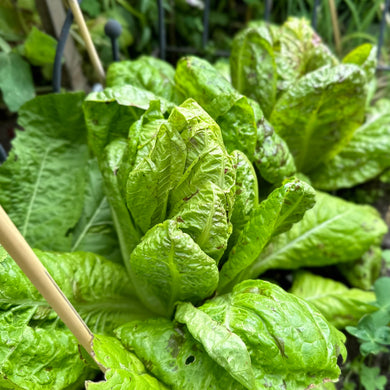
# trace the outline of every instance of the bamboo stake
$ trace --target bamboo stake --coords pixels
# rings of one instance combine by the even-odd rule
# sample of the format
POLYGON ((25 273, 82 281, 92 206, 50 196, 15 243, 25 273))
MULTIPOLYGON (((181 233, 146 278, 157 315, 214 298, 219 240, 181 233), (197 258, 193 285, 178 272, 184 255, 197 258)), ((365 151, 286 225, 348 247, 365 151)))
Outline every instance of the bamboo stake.
POLYGON ((0 204, 0 243, 22 270, 73 334, 86 351, 94 358, 94 354, 92 348, 93 335, 87 326, 51 276, 42 264, 4 210, 0 204))
POLYGON ((97 54, 96 50, 82 14, 79 4, 77 0, 68 0, 69 7, 71 8, 74 18, 74 19, 79 27, 81 35, 85 43, 87 51, 91 60, 93 66, 101 82, 104 83, 105 77, 105 73, 103 67, 97 54))
POLYGON ((334 36, 336 49, 338 55, 341 55, 342 53, 341 37, 340 30, 338 22, 337 9, 336 10, 335 0, 328 0, 329 4, 332 22, 334 36))

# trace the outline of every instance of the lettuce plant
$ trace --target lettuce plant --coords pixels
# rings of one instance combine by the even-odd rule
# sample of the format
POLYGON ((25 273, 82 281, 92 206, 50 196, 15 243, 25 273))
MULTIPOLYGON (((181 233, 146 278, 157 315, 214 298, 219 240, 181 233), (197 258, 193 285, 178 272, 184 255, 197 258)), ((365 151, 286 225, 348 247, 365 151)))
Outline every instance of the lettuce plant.
POLYGON ((258 278, 269 269, 292 269, 338 264, 352 264, 378 246, 387 228, 374 208, 354 204, 314 190, 308 183, 293 176, 296 170, 294 159, 286 142, 274 131, 257 102, 239 93, 208 62, 189 56, 180 61, 176 70, 157 60, 142 59, 124 64, 114 64, 108 73, 111 87, 86 97, 80 93, 40 96, 24 105, 19 113, 19 122, 24 130, 18 132, 8 159, 0 168, 0 202, 33 247, 41 260, 95 334, 93 343, 95 361, 91 360, 7 254, 0 247, 0 387, 22 389, 78 389, 84 382, 87 389, 155 389, 299 389, 337 380, 340 373, 338 358, 346 356, 345 337, 335 326, 356 325, 363 308, 372 311, 372 294, 325 281, 317 290, 309 289, 311 275, 297 277, 291 294, 273 283, 258 278), (105 380, 93 382, 98 370, 96 362, 105 370, 105 380), (345 310, 354 312, 349 321, 343 321, 345 310), (337 304, 327 311, 326 299, 337 304))
POLYGON ((232 53, 230 59, 232 84, 237 90, 258 102, 277 133, 286 141, 294 158, 297 170, 308 175, 315 187, 324 190, 332 190, 352 187, 375 177, 390 166, 389 151, 390 132, 389 101, 384 99, 369 105, 375 87, 376 49, 367 43, 350 52, 340 63, 312 29, 307 21, 290 17, 281 27, 269 26, 262 23, 256 23, 240 32, 234 39, 232 53))

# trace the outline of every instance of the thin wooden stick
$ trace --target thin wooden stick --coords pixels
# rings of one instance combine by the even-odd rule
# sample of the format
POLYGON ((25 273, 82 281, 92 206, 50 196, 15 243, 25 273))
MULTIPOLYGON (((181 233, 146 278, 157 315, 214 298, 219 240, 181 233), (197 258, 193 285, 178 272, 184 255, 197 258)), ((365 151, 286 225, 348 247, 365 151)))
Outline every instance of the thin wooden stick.
POLYGON ((69 6, 71 9, 75 20, 80 29, 81 36, 82 36, 86 46, 86 48, 92 63, 101 82, 104 83, 105 77, 105 73, 103 67, 101 63, 89 32, 87 27, 78 2, 77 0, 68 0, 69 6))
POLYGON ((332 22, 334 37, 335 41, 336 51, 340 57, 342 53, 341 38, 340 30, 338 22, 337 9, 336 10, 335 0, 328 0, 329 4, 332 22))
POLYGON ((94 357, 92 349, 93 334, 92 333, 69 301, 37 257, 2 207, 0 205, 0 243, 22 270, 73 334, 79 342, 92 357, 94 357))

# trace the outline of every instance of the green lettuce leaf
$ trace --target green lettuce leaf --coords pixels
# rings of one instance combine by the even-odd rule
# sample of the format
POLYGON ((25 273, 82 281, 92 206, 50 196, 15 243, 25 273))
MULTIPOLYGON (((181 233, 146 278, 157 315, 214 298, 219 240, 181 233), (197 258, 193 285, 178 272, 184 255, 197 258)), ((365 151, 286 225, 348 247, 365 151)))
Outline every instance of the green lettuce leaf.
POLYGON ((362 68, 366 75, 367 82, 370 82, 375 76, 377 64, 377 48, 369 43, 366 43, 361 45, 354 49, 343 58, 342 63, 349 63, 358 65, 362 68))
MULTIPOLYGON (((206 112, 192 99, 188 99, 185 103, 174 109, 168 121, 174 129, 180 132, 186 146, 185 171, 180 180, 170 194, 170 218, 176 219, 180 228, 191 236, 206 254, 218 261, 226 248, 228 239, 231 233, 231 225, 229 221, 229 217, 233 208, 234 197, 235 171, 233 158, 228 154, 223 144, 220 128, 206 112)), ((175 159, 179 160, 180 156, 175 159)))
POLYGON ((150 151, 130 172, 126 184, 126 203, 134 221, 141 231, 145 234, 147 230, 156 224, 164 221, 166 215, 170 191, 174 188, 181 178, 185 169, 186 155, 186 145, 179 133, 168 124, 162 124, 159 129, 156 135, 156 139, 150 151))
POLYGON ((31 246, 47 250, 70 251, 72 244, 72 234, 69 233, 79 220, 84 203, 84 191, 88 153, 86 142, 86 132, 81 107, 84 96, 83 92, 40 96, 28 102, 20 109, 18 123, 25 131, 18 131, 7 161, 0 166, 0 203, 31 246))
POLYGON ((120 87, 128 84, 151 92, 158 96, 175 103, 180 104, 184 99, 178 91, 174 81, 175 70, 170 64, 157 58, 149 56, 142 56, 137 59, 132 61, 113 62, 109 67, 107 71, 106 82, 107 87, 112 87, 116 86, 120 87))
POLYGON ((317 188, 325 190, 333 190, 343 188, 349 188, 374 178, 390 166, 390 156, 389 152, 390 144, 390 100, 385 99, 377 101, 375 106, 370 109, 365 123, 356 130, 348 144, 336 155, 331 160, 321 163, 310 175, 313 185, 317 188))
POLYGON ((301 77, 309 73, 326 65, 331 66, 337 65, 338 61, 311 26, 309 21, 303 18, 289 17, 285 23, 279 27, 274 27, 270 29, 273 39, 273 43, 278 73, 278 88, 281 92, 289 87, 294 88, 294 83, 301 77))
POLYGON ((125 349, 118 339, 109 336, 95 335, 92 344, 94 355, 94 359, 100 366, 104 368, 105 377, 105 381, 95 382, 87 381, 84 387, 88 390, 100 389, 107 390, 115 388, 117 390, 163 390, 168 388, 161 383, 154 377, 148 374, 142 362, 132 353, 125 349))
POLYGON ((364 119, 364 110, 366 98, 365 85, 366 81, 364 73, 357 65, 347 64, 342 64, 334 67, 323 67, 304 76, 292 87, 285 92, 277 102, 272 113, 270 121, 276 131, 287 143, 291 152, 294 156, 297 169, 305 173, 312 171, 322 162, 327 161, 340 151, 350 139, 355 131, 362 123, 364 119))
POLYGON ((103 180, 96 159, 90 159, 88 163, 87 173, 88 177, 85 190, 84 203, 84 207, 80 218, 73 231, 73 240, 70 252, 77 251, 93 252, 116 262, 121 262, 122 259, 117 236, 107 198, 103 190, 103 180))
POLYGON ((196 303, 208 297, 215 291, 218 281, 218 269, 214 260, 205 254, 189 235, 181 231, 174 220, 166 220, 163 224, 159 224, 150 229, 130 256, 129 266, 130 274, 138 295, 146 307, 163 316, 169 317, 173 311, 176 301, 188 301, 196 303))
POLYGON ((104 184, 105 192, 110 205, 112 215, 115 227, 118 237, 123 260, 128 267, 128 260, 132 251, 139 242, 142 236, 140 231, 138 230, 127 209, 125 201, 122 196, 120 189, 120 184, 118 178, 118 171, 128 146, 126 139, 116 139, 109 144, 104 150, 100 164, 100 168, 102 173, 104 184))
MULTIPOLYGON (((345 336, 328 323, 322 315, 302 299, 287 293, 279 287, 269 282, 258 280, 247 280, 235 286, 231 294, 222 295, 206 302, 199 309, 210 316, 217 323, 226 328, 229 332, 238 336, 245 344, 250 355, 252 367, 256 381, 256 389, 281 388, 302 389, 312 385, 321 383, 325 379, 336 380, 341 372, 336 362, 340 353, 345 360, 346 352, 344 344, 345 336)), ((214 329, 210 329, 205 338, 212 340, 214 329)), ((197 324, 191 324, 190 333, 197 324)))
POLYGON ((179 322, 186 324, 188 330, 195 339, 202 344, 208 355, 217 363, 227 371, 230 375, 244 386, 249 389, 255 388, 255 379, 251 364, 251 359, 246 346, 243 341, 224 324, 220 324, 212 319, 206 314, 189 303, 180 303, 177 308, 175 315, 175 319, 179 322))
POLYGON ((2 93, 2 97, 9 110, 12 112, 16 112, 22 105, 31 99, 33 99, 35 95, 34 84, 29 64, 18 54, 12 52, 8 53, 4 52, 0 52, 0 89, 2 93))
POLYGON ((237 149, 242 151, 247 155, 249 159, 253 158, 256 140, 256 127, 253 110, 248 102, 247 98, 239 94, 232 86, 214 67, 205 60, 195 57, 185 57, 178 61, 175 76, 175 80, 180 90, 186 97, 190 97, 196 100, 215 120, 221 128, 222 134, 227 150, 230 152, 237 149))
POLYGON ((280 184, 286 177, 290 177, 296 173, 296 168, 293 156, 292 156, 286 143, 274 130, 270 123, 263 117, 258 121, 257 140, 254 158, 254 163, 260 174, 267 182, 274 184, 280 184))
POLYGON ((134 351, 150 372, 161 381, 168 385, 174 390, 181 390, 185 389, 192 390, 206 389, 215 390, 242 390, 246 388, 235 380, 207 354, 201 344, 195 341, 185 326, 166 319, 159 318, 145 321, 135 321, 124 325, 117 330, 116 334, 126 348, 134 351))
POLYGON ((354 288, 350 289, 342 283, 306 272, 298 272, 294 277, 294 281, 290 291, 293 294, 305 300, 316 307, 325 317, 328 321, 338 329, 342 329, 348 326, 357 324, 363 315, 378 310, 373 304, 375 300, 375 293, 369 292, 354 288))
MULTIPOLYGON (((84 380, 96 370, 82 356, 76 339, 59 319, 55 313, 4 249, 0 247, 0 324, 2 331, 0 335, 0 378, 6 378, 7 383, 14 384, 23 389, 62 389, 84 380)), ((123 267, 94 254, 81 252, 67 253, 43 252, 36 249, 35 253, 93 332, 112 333, 113 329, 130 320, 147 318, 151 315, 135 297, 132 285, 123 267)))
POLYGON ((388 228, 375 209, 369 206, 357 205, 324 193, 316 192, 316 205, 306 213, 303 219, 288 231, 274 238, 253 264, 249 273, 249 277, 257 276, 269 269, 279 268, 284 269, 295 269, 306 266, 314 267, 353 261, 359 258, 373 245, 379 245, 388 228))
POLYGON ((255 28, 251 27, 243 30, 237 34, 233 41, 230 59, 230 63, 232 80, 232 85, 241 93, 249 97, 258 102, 263 111, 267 119, 271 113, 276 100, 277 86, 277 72, 276 65, 272 43, 272 39, 267 28, 264 26, 255 28))
POLYGON ((126 138, 131 124, 140 118, 143 113, 149 108, 150 101, 160 100, 163 112, 171 110, 174 105, 164 99, 158 97, 151 92, 129 85, 124 86, 108 88, 100 92, 95 92, 88 95, 83 105, 85 121, 88 131, 88 142, 94 154, 99 158, 103 151, 104 147, 117 138, 126 138))
POLYGON ((258 204, 258 181, 253 166, 245 155, 239 151, 233 152, 233 156, 236 160, 236 172, 235 197, 233 211, 231 214, 230 220, 233 226, 233 231, 229 238, 227 251, 227 254, 236 243, 239 237, 241 232, 249 220, 252 211, 258 204))
POLYGON ((248 222, 244 227, 238 239, 236 244, 232 249, 226 262, 222 267, 220 274, 218 292, 224 292, 229 291, 239 281, 250 278, 247 270, 251 270, 252 266, 272 237, 290 229, 291 225, 301 220, 307 210, 313 207, 315 192, 309 185, 297 179, 292 179, 284 181, 283 185, 272 192, 269 197, 253 209, 248 222))
POLYGON ((346 279, 352 286, 365 290, 369 290, 380 275, 382 264, 382 249, 378 246, 373 246, 357 260, 351 263, 342 263, 338 265, 338 268, 346 279))

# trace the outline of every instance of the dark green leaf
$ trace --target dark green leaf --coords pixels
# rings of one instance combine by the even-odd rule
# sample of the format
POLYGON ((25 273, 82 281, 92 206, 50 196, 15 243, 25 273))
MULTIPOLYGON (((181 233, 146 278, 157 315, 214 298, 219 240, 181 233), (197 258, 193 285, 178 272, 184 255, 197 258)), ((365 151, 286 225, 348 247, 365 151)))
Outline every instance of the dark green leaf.
POLYGON ((68 234, 79 220, 84 202, 84 190, 88 152, 86 142, 86 132, 81 108, 81 104, 84 97, 82 93, 40 96, 24 105, 19 112, 19 123, 25 130, 19 132, 13 142, 13 147, 7 160, 0 168, 0 202, 27 241, 32 246, 47 250, 70 251, 72 243, 72 234, 68 234))

